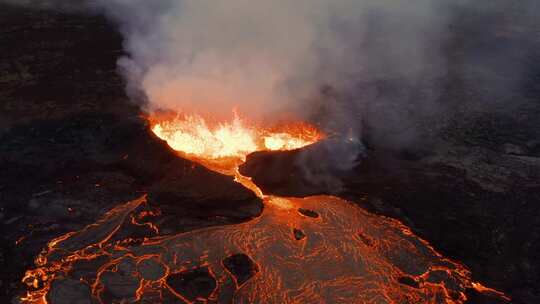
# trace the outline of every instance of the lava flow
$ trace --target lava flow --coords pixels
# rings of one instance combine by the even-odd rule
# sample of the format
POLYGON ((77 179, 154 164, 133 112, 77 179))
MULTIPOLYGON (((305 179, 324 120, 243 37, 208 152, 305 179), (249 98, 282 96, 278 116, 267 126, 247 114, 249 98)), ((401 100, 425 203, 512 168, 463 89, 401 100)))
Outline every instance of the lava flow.
POLYGON ((238 117, 231 123, 211 127, 199 116, 186 116, 162 121, 151 120, 153 132, 183 155, 221 173, 235 176, 236 180, 255 192, 264 200, 265 208, 261 216, 243 224, 211 227, 178 234, 156 235, 139 242, 123 237, 122 231, 127 222, 154 227, 152 223, 142 221, 151 211, 144 211, 145 197, 121 205, 110 211, 96 223, 52 241, 36 261, 38 268, 27 272, 24 281, 34 288, 22 301, 26 303, 394 303, 465 303, 467 289, 498 293, 471 280, 469 271, 462 265, 445 258, 398 221, 368 213, 354 204, 332 196, 316 196, 304 198, 288 198, 265 195, 247 178, 238 174, 238 166, 250 152, 262 150, 284 150, 300 148, 318 141, 323 135, 307 124, 271 129, 247 128, 238 117))

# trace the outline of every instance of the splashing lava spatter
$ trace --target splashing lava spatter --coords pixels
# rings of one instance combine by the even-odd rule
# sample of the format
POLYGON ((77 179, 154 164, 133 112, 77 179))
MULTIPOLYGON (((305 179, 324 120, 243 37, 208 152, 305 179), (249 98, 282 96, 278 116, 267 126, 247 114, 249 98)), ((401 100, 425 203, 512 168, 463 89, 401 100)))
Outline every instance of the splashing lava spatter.
MULTIPOLYGON (((412 234, 409 229, 397 221, 369 213, 351 203, 332 196, 316 196, 304 198, 287 198, 264 195, 250 179, 239 175, 237 167, 241 161, 223 163, 215 152, 206 148, 195 150, 188 146, 185 154, 195 160, 206 160, 205 165, 218 171, 236 175, 236 180, 255 192, 264 200, 265 206, 263 215, 243 224, 207 228, 174 235, 160 235, 137 242, 122 237, 123 227, 128 223, 154 228, 153 223, 141 221, 152 212, 145 209, 146 198, 142 197, 119 206, 105 214, 102 219, 80 231, 70 233, 52 241, 36 261, 38 268, 28 271, 23 281, 34 288, 22 301, 26 303, 316 303, 462 303, 466 301, 465 290, 470 288, 493 291, 471 280, 470 272, 462 265, 441 256, 429 244, 412 234)), ((183 133, 181 142, 188 138, 205 138, 184 132, 198 128, 192 126, 188 129, 173 122, 154 124, 153 130, 178 151, 187 146, 178 143, 178 129, 183 133)), ((281 132, 280 138, 287 138, 306 145, 317 140, 313 135, 281 132)), ((252 137, 255 151, 262 148, 257 143, 260 138, 252 137)), ((289 149, 285 143, 280 149, 289 149)))

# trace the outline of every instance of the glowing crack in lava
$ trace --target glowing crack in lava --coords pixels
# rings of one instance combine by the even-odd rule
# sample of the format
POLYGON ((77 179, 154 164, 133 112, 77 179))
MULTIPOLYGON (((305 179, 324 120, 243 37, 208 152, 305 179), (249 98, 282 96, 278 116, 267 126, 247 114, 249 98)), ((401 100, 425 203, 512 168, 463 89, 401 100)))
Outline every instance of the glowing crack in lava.
MULTIPOLYGON (((242 158, 251 149, 272 149, 264 144, 264 138, 252 135, 244 148, 224 147, 222 151, 213 149, 219 146, 219 128, 213 131, 201 125, 201 121, 187 119, 181 123, 195 122, 193 126, 167 127, 167 123, 154 124, 154 131, 174 148, 191 154, 194 159, 207 160, 206 166, 236 176, 237 180, 257 193, 264 200, 265 206, 262 216, 241 224, 205 228, 184 233, 162 235, 155 229, 155 235, 140 241, 126 239, 124 231, 129 225, 154 227, 154 223, 141 220, 159 214, 146 210, 146 197, 125 203, 111 210, 96 223, 53 240, 36 260, 37 268, 27 272, 23 281, 35 288, 22 301, 26 303, 287 303, 452 303, 457 304, 466 302, 465 290, 469 288, 505 296, 472 280, 470 272, 460 264, 445 258, 398 221, 372 214, 347 201, 331 196, 316 196, 304 198, 289 198, 264 195, 249 179, 240 175, 237 170, 238 162, 217 163, 213 157, 233 156, 242 158), (240 275, 231 272, 230 264, 243 262, 252 264, 240 275), (200 138, 200 134, 207 134, 209 138, 200 138), (196 132, 186 135, 186 129, 196 132), (212 143, 209 149, 205 143, 212 143)), ((284 138, 280 134, 274 147, 289 148, 281 142, 290 138, 304 138, 296 133, 284 138)), ((233 124, 222 128, 237 128, 233 124)))

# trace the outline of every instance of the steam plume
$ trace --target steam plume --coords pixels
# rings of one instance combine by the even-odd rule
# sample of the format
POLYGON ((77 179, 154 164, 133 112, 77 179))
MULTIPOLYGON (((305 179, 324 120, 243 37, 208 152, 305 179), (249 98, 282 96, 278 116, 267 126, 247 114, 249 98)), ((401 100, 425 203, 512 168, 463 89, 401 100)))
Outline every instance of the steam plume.
MULTIPOLYGON (((146 98, 148 110, 165 109, 180 111, 209 113, 214 116, 228 116, 235 107, 247 118, 261 120, 291 115, 316 122, 328 133, 356 139, 368 128, 370 136, 383 143, 394 147, 415 145, 426 140, 420 134, 461 111, 478 110, 503 112, 523 97, 521 91, 531 55, 539 48, 530 35, 539 32, 538 3, 533 0, 516 1, 496 0, 485 3, 469 0, 450 1, 440 0, 283 0, 263 1, 241 0, 96 0, 85 5, 101 9, 117 23, 125 38, 126 57, 119 59, 119 65, 124 72, 130 94, 146 98), (511 38, 500 42, 505 33, 511 38)), ((62 7, 62 1, 38 1, 44 7, 62 7)), ((355 144, 351 154, 360 151, 362 146, 355 144)), ((340 159, 355 159, 348 155, 340 159)))
POLYGON ((283 0, 257 2, 245 0, 220 1, 176 0, 157 1, 126 0, 113 0, 100 3, 118 21, 125 35, 129 57, 121 59, 120 65, 126 72, 131 89, 140 89, 148 97, 150 109, 160 108, 191 111, 228 112, 235 107, 249 115, 266 116, 285 112, 298 114, 313 109, 313 100, 318 98, 321 87, 330 86, 338 90, 346 89, 360 79, 374 76, 367 73, 388 74, 411 74, 414 78, 421 68, 420 62, 437 59, 437 44, 430 46, 440 34, 440 29, 445 23, 444 17, 438 16, 432 1, 421 0, 414 6, 406 7, 404 1, 304 0, 295 1, 283 0), (369 20, 382 17, 386 19, 374 33, 370 33, 369 20), (368 35, 377 35, 382 41, 374 46, 366 45, 368 35), (384 60, 385 70, 374 71, 370 66, 382 64, 384 60), (380 52, 379 56, 372 58, 373 53, 380 52))

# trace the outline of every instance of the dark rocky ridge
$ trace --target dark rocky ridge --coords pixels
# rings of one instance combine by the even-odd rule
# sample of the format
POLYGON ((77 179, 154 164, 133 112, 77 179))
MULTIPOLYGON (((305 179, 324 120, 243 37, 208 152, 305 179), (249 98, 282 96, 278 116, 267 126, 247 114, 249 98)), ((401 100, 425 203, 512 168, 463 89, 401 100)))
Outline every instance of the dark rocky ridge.
MULTIPOLYGON (((137 107, 124 94, 124 84, 116 69, 116 60, 122 53, 122 38, 102 16, 27 9, 0 3, 0 42, 2 53, 0 65, 0 225, 2 232, 0 250, 0 302, 9 303, 15 295, 21 295, 25 287, 20 282, 25 270, 33 268, 33 260, 48 241, 69 231, 76 231, 97 220, 103 213, 119 204, 148 193, 149 208, 161 208, 160 223, 161 233, 186 231, 202 227, 243 222, 262 213, 262 202, 253 193, 234 182, 232 177, 217 174, 193 162, 180 158, 164 142, 153 135, 137 107), (212 192, 205 186, 212 183, 212 192)), ((135 235, 146 235, 148 231, 134 231, 135 235)))

